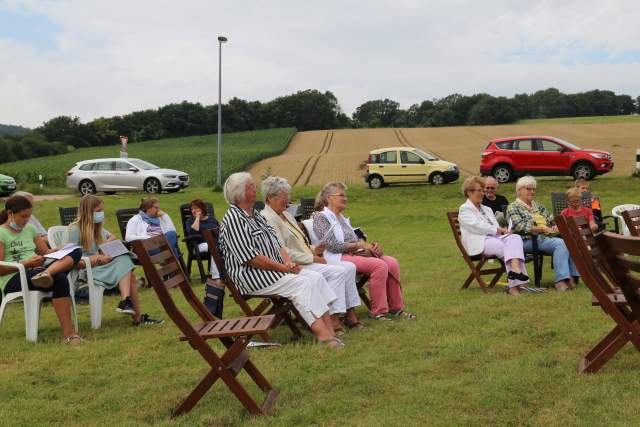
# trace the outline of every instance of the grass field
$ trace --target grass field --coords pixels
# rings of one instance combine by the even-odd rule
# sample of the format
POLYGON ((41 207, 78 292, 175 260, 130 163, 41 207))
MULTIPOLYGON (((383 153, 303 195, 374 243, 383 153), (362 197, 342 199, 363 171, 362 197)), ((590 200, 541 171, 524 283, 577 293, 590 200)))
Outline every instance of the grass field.
POLYGON ((640 123, 640 115, 626 115, 622 116, 599 116, 577 117, 558 118, 546 119, 526 119, 517 121, 516 124, 597 124, 601 123, 605 124, 612 123, 640 123))
MULTIPOLYGON (((579 358, 614 326, 598 307, 592 307, 590 293, 584 286, 573 292, 509 297, 497 290, 485 295, 477 287, 463 291, 458 290, 468 271, 453 241, 444 213, 455 209, 463 202, 457 183, 438 187, 426 185, 392 187, 372 192, 361 185, 350 188, 348 213, 353 224, 364 227, 371 240, 380 241, 387 252, 400 260, 403 288, 408 308, 419 316, 417 321, 371 322, 361 307, 359 313, 369 329, 346 334, 346 349, 337 353, 313 344, 308 333, 300 344, 290 343, 286 328, 279 327, 273 335, 284 344, 280 349, 250 350, 252 359, 281 392, 269 417, 251 418, 223 385, 218 382, 190 414, 170 422, 170 413, 208 370, 201 357, 185 343, 177 341, 178 330, 170 321, 160 327, 136 328, 128 326, 125 318, 113 311, 118 299, 106 297, 102 330, 90 330, 88 306, 79 306, 80 332, 89 342, 75 348, 60 344, 60 332, 50 304, 42 309, 39 343, 25 342, 21 306, 11 305, 0 328, 0 419, 3 425, 137 425, 288 426, 294 425, 423 426, 475 426, 480 425, 571 426, 640 425, 640 354, 629 345, 595 375, 579 375, 576 371, 579 358)), ((637 201, 640 195, 636 180, 608 177, 592 181, 592 191, 600 197, 605 210, 624 202, 637 201)), ((178 223, 178 204, 197 196, 214 202, 219 218, 226 210, 220 194, 195 187, 182 193, 161 196, 161 206, 178 223)), ((107 227, 116 232, 115 209, 136 205, 140 195, 105 196, 107 227)), ((78 202, 74 199, 38 203, 36 213, 47 227, 57 223, 57 206, 71 206, 78 202)), ((562 191, 572 182, 567 179, 544 179, 539 183, 538 199, 550 207, 550 191, 562 191)), ((154 292, 145 288, 141 294, 144 311, 166 318, 154 292)), ((295 188, 294 197, 314 195, 318 187, 295 188)), ((231 299, 226 298, 225 317, 240 313, 231 299)), ((500 191, 513 201, 514 184, 508 184, 500 191)), ((543 284, 551 285, 552 273, 546 261, 543 284)), ((195 290, 202 296, 203 289, 194 276, 195 290)))
POLYGON ((285 177, 297 185, 319 185, 336 178, 353 183, 364 183, 361 166, 366 161, 369 151, 379 148, 407 145, 422 148, 458 165, 464 175, 479 173, 480 153, 492 138, 525 135, 548 135, 558 137, 585 148, 600 149, 610 151, 614 158, 615 166, 610 175, 619 176, 630 176, 635 169, 635 152, 639 147, 640 120, 635 116, 624 116, 625 120, 618 122, 579 122, 580 119, 598 119, 594 118, 577 118, 575 122, 562 119, 501 126, 469 126, 436 128, 370 129, 348 129, 299 132, 283 154, 260 161, 251 167, 251 172, 260 177, 268 170, 285 177))
MULTIPOLYGON (((167 139, 129 144, 129 156, 141 158, 162 167, 181 170, 190 174, 192 185, 203 187, 215 185, 216 171, 216 135, 211 135, 167 139)), ((46 179, 48 187, 53 187, 57 191, 65 186, 66 178, 65 173, 79 161, 95 158, 119 157, 119 145, 91 148, 81 149, 62 155, 32 159, 9 163, 0 163, 0 172, 14 177, 20 188, 34 189, 37 183, 38 175, 42 174, 46 179)), ((293 128, 278 129, 233 133, 223 135, 223 176, 242 169, 255 162, 267 157, 276 155, 284 151, 295 132, 293 128)))

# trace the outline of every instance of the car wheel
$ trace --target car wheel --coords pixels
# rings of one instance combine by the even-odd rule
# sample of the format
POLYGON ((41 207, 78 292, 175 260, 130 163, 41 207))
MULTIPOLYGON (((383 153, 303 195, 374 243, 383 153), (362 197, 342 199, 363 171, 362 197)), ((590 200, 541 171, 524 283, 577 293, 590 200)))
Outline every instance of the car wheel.
POLYGON ((594 176, 594 169, 592 165, 588 163, 585 162, 575 165, 572 172, 572 176, 577 180, 578 179, 591 180, 594 176))
POLYGON ((499 165, 493 169, 492 175, 498 183, 504 183, 508 182, 512 179, 513 173, 510 167, 506 165, 499 165))
POLYGON ((144 189, 147 193, 153 194, 160 193, 161 191, 161 186, 159 181, 155 178, 151 178, 146 181, 145 180, 144 189))
POLYGON ((94 184, 89 180, 84 180, 80 182, 79 187, 79 192, 83 195, 92 195, 96 193, 96 188, 94 184))
POLYGON ((104 193, 107 195, 113 195, 117 193, 114 191, 105 191, 104 193))
POLYGON ((432 174, 431 174, 429 178, 429 182, 434 185, 439 185, 443 184, 445 180, 443 174, 436 172, 432 174))
POLYGON ((384 181, 382 177, 378 175, 374 175, 369 179, 368 183, 370 189, 379 189, 383 187, 384 185, 384 181))

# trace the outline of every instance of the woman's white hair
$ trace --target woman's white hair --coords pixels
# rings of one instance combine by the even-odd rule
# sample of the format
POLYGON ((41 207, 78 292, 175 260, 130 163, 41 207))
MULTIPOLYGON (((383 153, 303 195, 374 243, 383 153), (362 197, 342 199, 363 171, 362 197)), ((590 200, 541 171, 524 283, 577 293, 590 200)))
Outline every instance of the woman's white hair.
POLYGON ((225 182, 223 192, 225 200, 230 204, 235 204, 245 201, 246 193, 246 184, 254 180, 249 172, 238 172, 230 175, 225 182))
POLYGON ((338 189, 346 192, 348 188, 347 185, 342 182, 333 181, 335 182, 330 182, 324 185, 324 186, 318 195, 316 199, 316 208, 319 210, 320 206, 324 207, 328 206, 328 199, 330 195, 334 194, 335 190, 338 189))
POLYGON ((527 187, 531 187, 536 188, 537 186, 537 182, 533 176, 526 175, 518 179, 516 185, 516 192, 517 194, 520 190, 521 189, 527 187))
POLYGON ((268 176, 262 183, 261 188, 265 203, 270 198, 284 192, 288 193, 290 191, 291 187, 287 180, 285 178, 277 176, 268 176))

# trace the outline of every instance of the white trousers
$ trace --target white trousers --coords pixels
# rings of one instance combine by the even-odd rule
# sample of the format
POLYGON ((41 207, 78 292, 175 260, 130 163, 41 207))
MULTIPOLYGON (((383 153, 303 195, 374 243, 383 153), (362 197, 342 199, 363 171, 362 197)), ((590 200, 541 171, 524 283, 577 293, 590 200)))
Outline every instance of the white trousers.
MULTIPOLYGON (((219 279, 220 275, 214 260, 212 256, 211 258, 210 263, 210 272, 212 279, 219 279)), ((208 244, 205 242, 198 244, 198 249, 200 253, 204 252, 208 253, 208 244)))
POLYGON ((297 310, 303 319, 308 325, 312 325, 316 320, 329 311, 329 305, 337 299, 336 295, 331 289, 324 278, 320 273, 305 269, 301 270, 299 274, 287 274, 270 286, 251 293, 251 295, 278 295, 290 299, 297 310))
POLYGON ((346 313, 346 310, 360 305, 360 299, 357 291, 356 282, 356 267, 352 262, 342 262, 334 264, 328 264, 314 263, 306 265, 301 265, 302 269, 315 271, 323 275, 328 284, 336 295, 337 299, 333 303, 329 305, 330 310, 330 314, 337 314, 346 313))

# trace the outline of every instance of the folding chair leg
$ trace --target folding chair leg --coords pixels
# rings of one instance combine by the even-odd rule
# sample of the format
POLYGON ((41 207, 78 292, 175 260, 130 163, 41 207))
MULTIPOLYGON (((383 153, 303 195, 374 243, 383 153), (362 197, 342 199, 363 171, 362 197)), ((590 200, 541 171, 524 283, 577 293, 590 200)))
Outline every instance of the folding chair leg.
POLYGON ((218 369, 213 368, 200 382, 194 389, 182 402, 174 411, 172 414, 172 418, 174 418, 190 411, 218 379, 220 375, 218 369))
POLYGON ((596 372, 621 349, 622 349, 629 340, 628 334, 627 334, 617 325, 613 330, 606 335, 598 344, 582 358, 579 364, 578 372, 594 373, 596 372))
POLYGON ((503 272, 498 272, 500 273, 496 273, 494 277, 489 284, 489 287, 494 287, 503 274, 503 272))
POLYGON ((201 280, 204 284, 206 281, 207 275, 206 275, 203 267, 202 260, 199 258, 197 258, 196 261, 198 268, 201 280))

